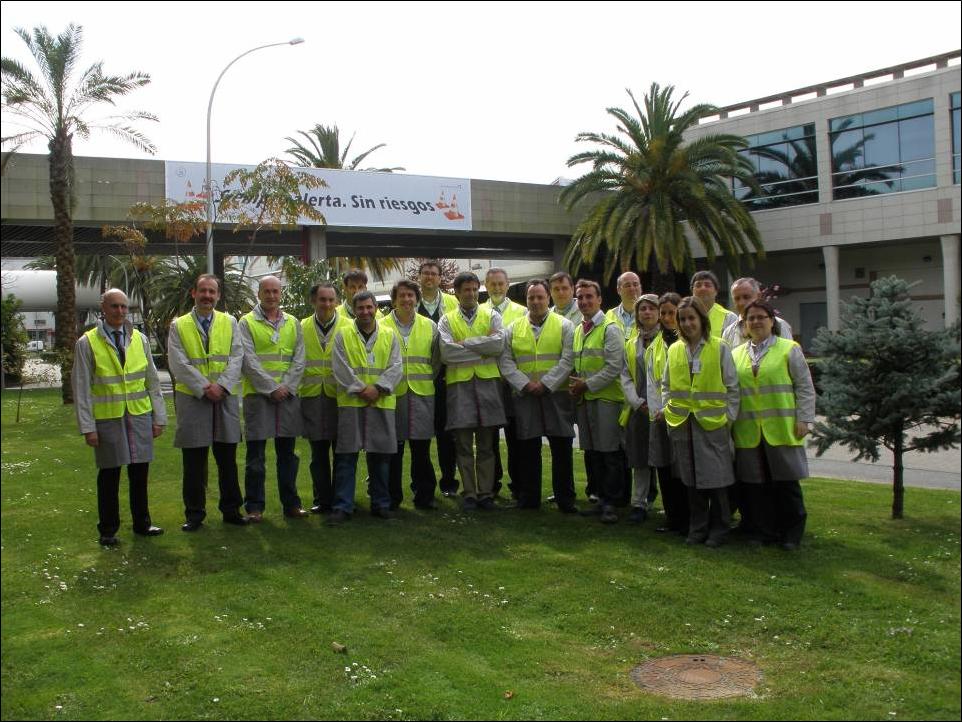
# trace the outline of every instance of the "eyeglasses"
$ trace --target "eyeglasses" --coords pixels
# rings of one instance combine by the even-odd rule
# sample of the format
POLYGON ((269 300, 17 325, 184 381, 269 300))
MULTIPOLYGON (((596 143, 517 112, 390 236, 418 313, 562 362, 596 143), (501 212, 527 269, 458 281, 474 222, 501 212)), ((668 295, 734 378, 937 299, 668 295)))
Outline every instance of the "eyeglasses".
POLYGON ((758 315, 754 316, 748 316, 746 319, 747 323, 754 323, 761 322, 765 320, 771 319, 771 317, 767 315, 758 315))

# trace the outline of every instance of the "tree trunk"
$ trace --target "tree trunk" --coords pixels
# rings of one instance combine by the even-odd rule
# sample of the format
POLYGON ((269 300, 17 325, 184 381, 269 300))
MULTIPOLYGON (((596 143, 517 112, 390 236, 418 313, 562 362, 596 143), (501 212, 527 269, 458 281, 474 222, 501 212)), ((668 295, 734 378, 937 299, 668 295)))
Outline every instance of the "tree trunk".
POLYGON ((49 143, 49 167, 50 195, 54 213, 55 233, 55 252, 57 296, 55 346, 60 358, 62 384, 61 389, 63 404, 73 404, 71 381, 74 345, 77 339, 76 322, 76 289, 75 256, 73 242, 72 157, 71 136, 61 129, 49 143))
POLYGON ((895 447, 893 452, 894 460, 893 495, 892 519, 902 519, 904 506, 904 491, 903 448, 903 435, 900 429, 895 440, 895 447))

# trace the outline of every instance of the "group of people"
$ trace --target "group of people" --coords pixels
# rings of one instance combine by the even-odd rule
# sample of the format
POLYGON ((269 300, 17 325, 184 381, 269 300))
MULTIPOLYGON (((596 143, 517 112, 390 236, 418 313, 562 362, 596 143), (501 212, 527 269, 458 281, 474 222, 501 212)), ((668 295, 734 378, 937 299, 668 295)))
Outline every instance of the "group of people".
MULTIPOLYGON (((358 456, 365 451, 371 515, 390 520, 403 501, 405 445, 410 451, 410 483, 415 509, 437 509, 436 492, 453 498, 458 492, 457 469, 464 512, 494 509, 505 473, 517 509, 538 509, 542 503, 542 456, 545 437, 551 456, 552 501, 562 513, 598 516, 602 523, 617 523, 620 507, 630 506, 629 521, 643 522, 660 486, 666 520, 660 531, 679 531, 689 544, 721 545, 729 533, 734 506, 741 512, 740 528, 750 541, 796 549, 804 531, 806 514, 799 481, 808 474, 803 440, 815 415, 815 395, 805 357, 753 278, 738 279, 730 289, 738 314, 717 304, 718 280, 709 270, 693 275, 690 296, 644 294, 637 274, 626 272, 617 279, 620 304, 604 313, 600 284, 561 273, 526 283, 524 306, 507 298, 508 274, 492 267, 484 278, 489 300, 479 303, 480 279, 471 272, 456 276, 451 294, 440 291, 441 265, 429 261, 420 265, 418 282, 399 280, 391 290, 392 310, 382 314, 361 270, 344 277, 345 300, 339 302, 334 285, 323 281, 310 288, 311 315, 301 321, 281 309, 282 282, 271 275, 260 280, 255 308, 238 320, 216 309, 221 289, 216 275, 200 275, 191 292, 195 308, 171 324, 168 346, 177 421, 174 444, 183 453, 184 532, 196 532, 205 523, 208 451, 218 466, 219 509, 226 524, 261 523, 266 506, 266 442, 274 439, 278 492, 284 515, 295 519, 323 513, 329 526, 342 525, 354 515, 358 456), (297 491, 297 436, 309 440, 313 503, 307 511, 297 491), (573 440, 577 437, 584 454, 589 504, 580 510, 575 504, 573 440), (244 413, 245 485, 241 495, 236 455, 244 413), (437 442, 438 471, 429 456, 432 438, 437 442), (506 464, 499 450, 504 429, 506 464)), ((134 533, 160 535, 147 510, 147 474, 155 439, 166 426, 166 411, 147 339, 127 321, 127 297, 113 288, 103 295, 103 320, 77 341, 73 379, 78 424, 97 460, 100 544, 113 547, 120 524, 118 496, 121 467, 127 465, 134 533)))

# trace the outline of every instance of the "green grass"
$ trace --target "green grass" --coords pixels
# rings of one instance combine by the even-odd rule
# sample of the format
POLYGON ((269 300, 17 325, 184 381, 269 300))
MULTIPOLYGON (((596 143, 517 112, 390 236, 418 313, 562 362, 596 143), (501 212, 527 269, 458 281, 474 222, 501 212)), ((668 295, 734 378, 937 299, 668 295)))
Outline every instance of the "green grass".
MULTIPOLYGON (((120 548, 105 551, 97 545, 93 455, 76 432, 71 409, 60 407, 53 391, 25 393, 24 421, 14 424, 15 394, 4 394, 2 405, 2 718, 127 719, 213 718, 504 719, 544 718, 619 719, 959 719, 960 713, 960 494, 909 489, 905 521, 889 521, 890 490, 884 486, 817 479, 804 483, 810 526, 800 554, 730 545, 719 550, 685 548, 680 538, 654 534, 652 521, 641 528, 565 516, 552 510, 461 515, 447 499, 436 514, 406 510, 396 522, 375 521, 362 512, 343 528, 327 529, 315 518, 287 522, 280 514, 270 473, 267 516, 260 527, 223 527, 211 498, 212 522, 194 535, 181 534, 180 458, 165 433, 151 469, 151 512, 168 534, 151 540, 133 536, 125 509, 120 548), (686 703, 644 694, 627 677, 632 667, 656 656, 682 653, 733 655, 756 661, 764 676, 755 699, 686 703), (346 655, 332 651, 334 641, 348 646, 346 655)), ((302 444, 301 494, 309 500, 306 444, 302 444)))

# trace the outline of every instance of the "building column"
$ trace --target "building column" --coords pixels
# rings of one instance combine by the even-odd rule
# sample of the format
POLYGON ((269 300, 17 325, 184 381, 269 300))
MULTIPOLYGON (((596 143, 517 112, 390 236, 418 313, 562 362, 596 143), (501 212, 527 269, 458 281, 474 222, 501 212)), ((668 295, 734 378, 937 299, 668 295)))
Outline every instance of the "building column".
POLYGON ((829 330, 834 332, 839 330, 840 308, 839 263, 839 250, 837 246, 823 246, 823 253, 825 272, 827 320, 829 330))
POLYGON ((959 319, 960 271, 960 236, 956 234, 941 236, 941 241, 943 269, 944 303, 944 319, 945 327, 949 327, 959 319))
POLYGON ((568 270, 564 264, 564 256, 569 240, 564 238, 555 238, 553 241, 553 257, 554 271, 568 270))
POLYGON ((309 237, 308 250, 308 262, 327 259, 327 252, 326 231, 323 226, 310 226, 308 230, 309 237))

